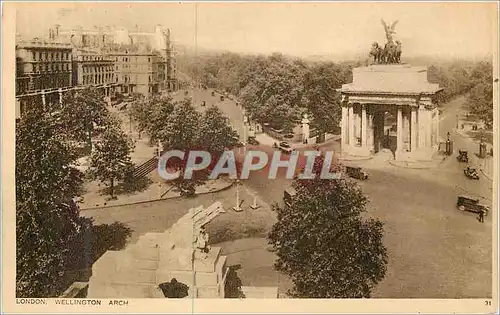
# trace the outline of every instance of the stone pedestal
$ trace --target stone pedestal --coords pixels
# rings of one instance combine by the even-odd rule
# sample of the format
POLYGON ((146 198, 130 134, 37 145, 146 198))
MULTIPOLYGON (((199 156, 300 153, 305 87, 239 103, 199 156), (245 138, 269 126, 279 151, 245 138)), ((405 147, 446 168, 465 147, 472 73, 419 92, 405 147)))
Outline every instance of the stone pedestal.
POLYGON ((194 252, 193 236, 199 227, 204 225, 221 212, 221 204, 217 202, 207 208, 199 207, 191 210, 168 230, 163 233, 149 233, 142 235, 136 243, 129 246, 124 251, 108 251, 99 259, 95 262, 92 268, 92 276, 89 282, 88 298, 165 298, 159 287, 160 284, 170 282, 174 278, 179 282, 188 286, 190 297, 197 298, 223 298, 227 272, 226 257, 221 255, 221 249, 217 247, 211 248, 206 256, 197 251, 194 252))

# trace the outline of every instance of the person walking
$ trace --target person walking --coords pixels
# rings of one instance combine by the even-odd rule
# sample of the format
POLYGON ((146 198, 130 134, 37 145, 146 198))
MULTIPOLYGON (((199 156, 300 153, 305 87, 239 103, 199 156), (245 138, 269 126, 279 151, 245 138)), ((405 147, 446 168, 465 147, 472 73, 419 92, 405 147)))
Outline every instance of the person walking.
POLYGON ((481 209, 479 212, 479 216, 478 218, 479 222, 483 222, 484 224, 484 210, 481 209))

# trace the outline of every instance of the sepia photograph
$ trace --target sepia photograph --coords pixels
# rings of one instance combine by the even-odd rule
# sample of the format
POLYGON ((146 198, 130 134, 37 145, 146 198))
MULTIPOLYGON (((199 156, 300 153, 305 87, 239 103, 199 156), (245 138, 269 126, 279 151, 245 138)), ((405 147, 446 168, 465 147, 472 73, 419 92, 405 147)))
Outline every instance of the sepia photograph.
POLYGON ((498 313, 498 129, 498 2, 182 2, 12 2, 3 4, 2 35, 2 299, 14 313, 134 312, 139 313, 221 313, 369 312, 451 312, 498 313), (334 303, 349 303, 336 309, 334 303))

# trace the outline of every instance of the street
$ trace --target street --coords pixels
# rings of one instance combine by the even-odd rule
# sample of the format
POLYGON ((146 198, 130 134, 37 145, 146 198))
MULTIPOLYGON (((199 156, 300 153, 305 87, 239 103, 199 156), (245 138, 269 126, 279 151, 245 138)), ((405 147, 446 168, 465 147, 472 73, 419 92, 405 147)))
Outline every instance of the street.
MULTIPOLYGON (((389 251, 389 263, 387 276, 374 292, 375 297, 395 298, 399 297, 430 298, 484 297, 492 295, 491 272, 492 216, 487 217, 484 223, 479 223, 474 213, 464 213, 457 210, 456 199, 458 195, 463 194, 481 197, 483 202, 491 205, 492 197, 492 182, 483 177, 478 181, 470 180, 463 175, 464 165, 457 162, 455 156, 450 156, 436 169, 411 169, 399 168, 389 165, 372 166, 368 170, 371 179, 359 183, 370 202, 366 210, 370 216, 380 219, 385 225, 385 243, 389 251)), ((242 183, 257 192, 260 197, 268 203, 281 202, 284 188, 292 183, 284 177, 284 170, 278 172, 279 178, 271 180, 267 178, 267 169, 252 173, 249 178, 242 183)), ((463 97, 442 106, 447 108, 440 125, 441 137, 446 140, 446 133, 454 128, 457 116, 453 113, 463 104, 463 97)), ((232 119, 234 124, 242 124, 238 119, 239 108, 225 102, 217 105, 232 119)), ((466 147, 472 155, 477 149, 473 144, 458 136, 451 135, 456 147, 466 147)), ((340 143, 336 142, 323 149, 338 151, 340 143)))

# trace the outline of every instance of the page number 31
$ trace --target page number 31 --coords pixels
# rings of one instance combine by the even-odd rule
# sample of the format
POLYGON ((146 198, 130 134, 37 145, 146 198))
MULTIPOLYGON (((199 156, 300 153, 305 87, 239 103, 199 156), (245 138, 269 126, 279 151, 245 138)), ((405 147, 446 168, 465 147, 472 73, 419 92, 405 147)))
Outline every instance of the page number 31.
POLYGON ((486 300, 485 303, 486 306, 491 306, 491 300, 486 300))

